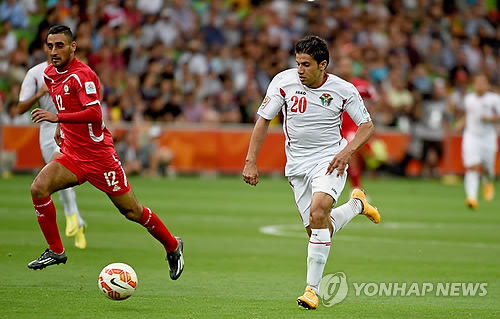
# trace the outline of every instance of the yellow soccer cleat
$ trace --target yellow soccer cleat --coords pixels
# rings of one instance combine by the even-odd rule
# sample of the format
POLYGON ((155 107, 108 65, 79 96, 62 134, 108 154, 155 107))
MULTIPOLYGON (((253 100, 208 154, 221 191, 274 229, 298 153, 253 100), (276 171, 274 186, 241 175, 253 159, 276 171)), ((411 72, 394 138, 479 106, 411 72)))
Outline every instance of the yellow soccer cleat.
POLYGON ((473 210, 479 209, 478 208, 478 204, 477 200, 473 199, 466 199, 465 201, 465 205, 469 208, 473 210))
POLYGON ((363 204, 363 211, 360 213, 368 217, 371 221, 375 223, 379 223, 381 219, 380 213, 379 213, 377 208, 369 204, 366 198, 366 195, 363 190, 357 188, 353 190, 351 194, 351 198, 359 199, 363 204))
POLYGON ((495 192, 494 187, 492 183, 488 183, 483 186, 483 196, 486 201, 492 201, 494 198, 495 192))
POLYGON ((87 245, 85 234, 85 225, 77 227, 77 231, 75 237, 75 247, 82 249, 85 249, 87 245))
POLYGON ((66 217, 66 226, 65 235, 68 237, 72 237, 76 235, 78 230, 78 221, 77 214, 67 215, 66 217))
POLYGON ((316 309, 318 306, 319 300, 313 288, 307 287, 305 290, 304 295, 301 296, 297 298, 297 302, 300 307, 310 310, 312 309, 316 309))

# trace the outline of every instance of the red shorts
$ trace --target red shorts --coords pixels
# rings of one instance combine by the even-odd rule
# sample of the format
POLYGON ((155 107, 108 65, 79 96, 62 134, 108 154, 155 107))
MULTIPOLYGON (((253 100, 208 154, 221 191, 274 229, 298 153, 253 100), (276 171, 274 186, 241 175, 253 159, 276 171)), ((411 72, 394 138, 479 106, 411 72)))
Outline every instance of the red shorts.
POLYGON ((98 161, 78 161, 72 158, 68 155, 64 154, 55 160, 63 165, 77 176, 79 184, 81 184, 88 180, 95 187, 109 195, 114 196, 118 196, 127 193, 131 188, 120 162, 116 153, 98 161))

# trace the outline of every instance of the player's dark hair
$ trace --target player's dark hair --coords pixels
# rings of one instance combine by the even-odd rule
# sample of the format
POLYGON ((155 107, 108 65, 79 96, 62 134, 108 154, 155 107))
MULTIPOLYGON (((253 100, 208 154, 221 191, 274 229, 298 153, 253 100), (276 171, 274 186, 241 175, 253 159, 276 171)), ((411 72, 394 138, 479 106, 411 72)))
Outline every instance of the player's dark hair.
POLYGON ((64 25, 55 25, 49 29, 47 36, 51 34, 64 34, 68 39, 70 43, 74 41, 73 33, 69 27, 64 25))
POLYGON ((322 61, 326 61, 329 65, 329 53, 328 46, 325 40, 318 36, 310 35, 298 41, 295 46, 295 53, 297 54, 304 53, 310 55, 319 65, 322 61))

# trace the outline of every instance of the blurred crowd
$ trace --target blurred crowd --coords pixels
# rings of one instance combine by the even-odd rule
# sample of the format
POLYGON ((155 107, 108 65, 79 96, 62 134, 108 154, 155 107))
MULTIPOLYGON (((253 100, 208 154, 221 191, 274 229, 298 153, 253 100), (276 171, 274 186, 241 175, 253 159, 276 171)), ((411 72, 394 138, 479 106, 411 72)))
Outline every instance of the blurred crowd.
POLYGON ((487 75, 496 90, 500 84, 500 18, 497 0, 319 0, 315 1, 201 0, 85 0, 81 1, 59 0, 3 0, 0 5, 0 120, 4 123, 30 122, 27 116, 15 116, 15 107, 24 75, 30 67, 45 60, 44 43, 48 29, 55 24, 66 24, 74 31, 78 47, 75 55, 90 66, 98 75, 104 90, 102 107, 107 121, 116 123, 144 121, 194 123, 252 123, 270 80, 280 71, 295 66, 294 43, 304 35, 315 34, 325 38, 330 45, 331 59, 328 71, 337 75, 341 57, 349 57, 352 62, 351 75, 369 81, 376 92, 377 101, 368 105, 378 127, 391 127, 424 139, 439 140, 447 130, 456 128, 463 110, 463 96, 470 89, 471 77, 479 72, 487 75))

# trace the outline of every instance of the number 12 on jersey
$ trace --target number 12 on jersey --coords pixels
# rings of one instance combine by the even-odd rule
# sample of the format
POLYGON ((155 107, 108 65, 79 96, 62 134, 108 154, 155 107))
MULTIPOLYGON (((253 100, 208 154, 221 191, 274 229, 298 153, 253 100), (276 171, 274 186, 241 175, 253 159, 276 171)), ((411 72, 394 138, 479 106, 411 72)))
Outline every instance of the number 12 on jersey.
POLYGON ((108 185, 109 186, 113 186, 118 184, 118 181, 116 181, 116 175, 115 171, 108 171, 110 172, 105 172, 104 175, 106 181, 108 185))
POLYGON ((62 102, 62 96, 60 95, 55 95, 55 98, 58 110, 65 110, 65 109, 62 102))

